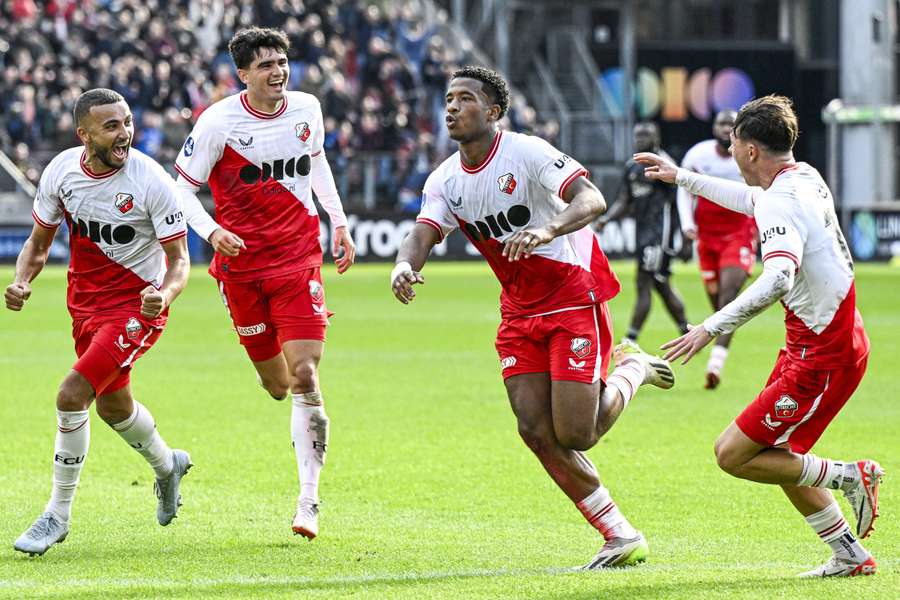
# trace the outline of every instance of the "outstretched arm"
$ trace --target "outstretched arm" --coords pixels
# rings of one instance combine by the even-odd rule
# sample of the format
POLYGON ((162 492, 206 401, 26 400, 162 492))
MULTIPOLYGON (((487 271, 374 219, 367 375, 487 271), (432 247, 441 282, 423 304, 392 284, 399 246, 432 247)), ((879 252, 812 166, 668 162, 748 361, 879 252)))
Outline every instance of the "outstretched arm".
POLYGON ((35 223, 31 235, 25 243, 17 259, 14 281, 6 288, 5 295, 6 308, 15 311, 20 311, 30 296, 31 292, 30 282, 36 278, 47 262, 51 246, 56 232, 56 228, 47 228, 35 223))
POLYGON ((778 256, 765 260, 763 273, 743 292, 731 302, 705 320, 701 326, 694 327, 686 334, 663 345, 662 348, 668 350, 664 358, 668 360, 673 360, 681 356, 685 357, 681 364, 686 363, 716 336, 730 333, 750 320, 788 293, 793 287, 796 264, 788 257, 778 256))
POLYGON ((696 196, 701 196, 731 210, 749 215, 753 215, 754 204, 762 189, 757 187, 750 187, 745 184, 724 179, 697 174, 684 168, 678 168, 676 164, 670 160, 652 153, 636 153, 633 158, 638 162, 646 166, 645 175, 648 179, 657 180, 676 184, 696 196))
POLYGON ((598 218, 606 209, 606 203, 601 192, 585 177, 580 177, 567 188, 563 199, 569 205, 543 226, 526 228, 512 235, 504 244, 503 255, 514 261, 529 257, 537 247, 548 243, 557 237, 576 231, 598 218))
POLYGON ((424 284, 424 279, 420 272, 424 265, 433 247, 441 241, 441 233, 431 225, 418 222, 402 242, 396 258, 396 264, 391 274, 392 291, 399 301, 406 304, 413 300, 416 294, 412 287, 416 284, 424 284))

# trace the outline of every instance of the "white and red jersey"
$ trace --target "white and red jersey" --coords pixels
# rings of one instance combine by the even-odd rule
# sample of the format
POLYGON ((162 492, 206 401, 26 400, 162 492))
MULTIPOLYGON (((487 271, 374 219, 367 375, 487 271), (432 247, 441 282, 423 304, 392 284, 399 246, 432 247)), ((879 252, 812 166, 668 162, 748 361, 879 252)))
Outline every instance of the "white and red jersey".
POLYGON ((247 281, 275 277, 322 265, 318 214, 311 193, 311 172, 314 158, 323 152, 324 132, 320 103, 313 95, 296 91, 288 91, 278 111, 270 114, 260 112, 251 107, 245 91, 226 98, 214 104, 201 114, 177 159, 175 168, 187 181, 196 186, 208 183, 215 201, 216 219, 220 225, 241 237, 247 245, 236 258, 216 254, 209 271, 218 279, 228 281, 247 281))
MULTIPOLYGON (((149 284, 159 288, 166 272, 166 255, 160 244, 186 236, 186 226, 178 190, 172 177, 151 158, 132 147, 123 168, 101 174, 92 173, 84 163, 84 148, 76 147, 62 152, 50 162, 42 174, 33 208, 33 218, 42 228, 55 229, 65 219, 69 228, 71 254, 68 275, 68 308, 73 318, 78 319, 98 314, 132 314, 141 307, 140 292, 149 284)), ((165 312, 158 320, 158 324, 165 323, 165 312)))
MULTIPOLYGON (((688 191, 678 187, 678 204, 683 230, 691 229, 691 223, 696 229, 698 238, 724 238, 736 235, 752 235, 754 225, 752 217, 729 210, 701 196, 696 196, 696 204, 693 197, 688 191)), ((682 168, 701 174, 744 183, 737 162, 729 155, 724 156, 718 151, 719 144, 714 138, 697 143, 689 150, 682 161, 682 168)))
POLYGON ((786 338, 788 354, 791 358, 822 368, 855 364, 869 353, 869 343, 855 301, 853 262, 837 219, 830 191, 818 172, 806 163, 799 163, 781 171, 767 190, 755 197, 754 212, 761 236, 763 261, 776 257, 786 257, 795 263, 797 271, 793 288, 781 299, 786 311, 786 338))
POLYGON ((501 283, 501 310, 504 317, 538 315, 578 306, 588 306, 614 297, 621 287, 589 226, 556 238, 548 244, 538 247, 530 257, 511 262, 501 254, 504 242, 514 233, 524 228, 544 225, 568 206, 561 198, 569 185, 579 177, 588 174, 584 167, 540 138, 509 132, 498 132, 483 163, 473 168, 465 166, 458 151, 446 160, 429 176, 424 187, 424 202, 417 221, 435 227, 442 237, 458 227, 487 260, 501 283))

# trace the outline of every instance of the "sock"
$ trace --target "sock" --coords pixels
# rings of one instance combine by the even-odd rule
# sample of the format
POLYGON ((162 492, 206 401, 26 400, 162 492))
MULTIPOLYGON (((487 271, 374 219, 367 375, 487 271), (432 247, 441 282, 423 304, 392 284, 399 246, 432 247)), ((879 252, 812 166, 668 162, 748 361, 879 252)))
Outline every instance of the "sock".
POLYGON ((297 461, 301 498, 310 498, 318 503, 318 485, 320 473, 324 464, 327 449, 329 420, 324 410, 321 392, 299 394, 292 394, 291 435, 297 461))
POLYGON ((646 374, 643 364, 635 358, 627 358, 618 364, 612 374, 607 378, 606 383, 607 389, 618 391, 622 395, 623 401, 623 410, 635 394, 638 387, 643 384, 646 374))
POLYGON ((134 405, 134 411, 128 419, 111 426, 115 431, 151 465, 158 479, 166 477, 171 473, 173 466, 173 452, 159 434, 152 416, 147 408, 135 400, 134 405))
POLYGON ((836 556, 845 560, 862 563, 868 558, 868 553, 852 533, 836 502, 832 502, 828 507, 805 518, 807 522, 821 539, 830 546, 836 556))
POLYGON ((710 356, 707 365, 707 371, 718 375, 723 368, 728 355, 728 349, 719 345, 714 345, 711 350, 710 356))
POLYGON ((576 504, 577 508, 581 511, 590 524, 600 532, 606 540, 617 538, 631 539, 637 537, 638 533, 621 513, 605 487, 601 484, 594 492, 576 504))
POLYGON ((71 515, 71 508, 82 468, 88 451, 90 438, 89 411, 57 411, 58 430, 55 438, 54 455, 54 472, 52 493, 45 510, 52 512, 64 522, 68 522, 71 515))
POLYGON ((687 334, 690 329, 687 322, 681 322, 677 324, 678 329, 681 335, 687 334))
POLYGON ((835 461, 830 459, 821 458, 811 454, 804 454, 802 458, 803 464, 801 473, 796 485, 822 488, 847 490, 857 483, 859 476, 859 470, 854 462, 835 461))
POLYGON ((627 341, 636 342, 639 334, 639 329, 635 328, 636 327, 630 326, 623 341, 627 341))

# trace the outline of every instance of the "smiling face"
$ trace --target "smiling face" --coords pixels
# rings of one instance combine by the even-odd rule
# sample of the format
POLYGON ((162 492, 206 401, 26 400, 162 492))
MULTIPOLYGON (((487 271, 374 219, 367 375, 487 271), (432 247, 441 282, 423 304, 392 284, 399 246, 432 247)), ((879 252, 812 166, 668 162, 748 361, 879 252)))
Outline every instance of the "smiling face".
POLYGON ((451 80, 446 96, 446 109, 445 120, 448 132, 450 138, 458 143, 466 143, 491 134, 494 129, 494 124, 499 120, 500 108, 484 91, 482 82, 471 78, 460 77, 451 80))
POLYGON ((238 69, 238 76, 245 85, 253 103, 261 105, 274 105, 283 100, 290 72, 286 54, 279 50, 272 48, 259 48, 253 60, 246 69, 238 69))
POLYGON ((117 169, 122 167, 127 159, 134 132, 133 116, 126 102, 121 101, 113 103, 93 106, 81 120, 77 130, 77 134, 86 147, 89 160, 95 160, 109 169, 117 169))

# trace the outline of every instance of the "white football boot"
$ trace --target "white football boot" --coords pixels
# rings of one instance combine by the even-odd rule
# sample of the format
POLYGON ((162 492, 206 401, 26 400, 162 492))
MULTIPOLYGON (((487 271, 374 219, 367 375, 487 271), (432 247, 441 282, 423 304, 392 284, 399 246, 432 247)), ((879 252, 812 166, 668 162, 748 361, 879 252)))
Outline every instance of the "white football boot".
POLYGON ((799 578, 847 577, 862 576, 874 575, 876 571, 876 563, 874 559, 870 554, 864 562, 848 561, 833 555, 826 563, 815 569, 798 574, 799 578))
POLYGON ((319 504, 310 498, 300 497, 297 504, 297 509, 292 522, 292 530, 295 535, 300 535, 311 541, 318 535, 318 522, 319 504))
POLYGON ((43 555, 51 545, 64 542, 69 532, 68 523, 59 520, 54 513, 47 511, 37 518, 28 530, 18 537, 14 544, 14 550, 29 554, 30 556, 43 555))
POLYGON ((650 355, 642 350, 636 343, 629 341, 624 341, 614 348, 613 355, 613 362, 617 365, 626 360, 635 359, 642 364, 645 370, 645 377, 642 384, 649 384, 664 389, 671 389, 675 383, 675 376, 669 362, 657 356, 650 355))
POLYGON ((844 491, 844 495, 853 509, 856 520, 856 534, 860 539, 868 537, 874 529, 874 521, 879 516, 878 507, 878 494, 881 478, 885 474, 879 463, 871 460, 862 460, 855 463, 860 475, 854 485, 849 489, 844 491))
POLYGON ((584 571, 636 565, 645 561, 649 554, 649 547, 643 535, 639 531, 637 537, 631 539, 615 538, 608 540, 596 555, 586 564, 579 569, 584 571))

